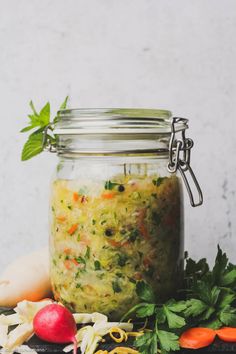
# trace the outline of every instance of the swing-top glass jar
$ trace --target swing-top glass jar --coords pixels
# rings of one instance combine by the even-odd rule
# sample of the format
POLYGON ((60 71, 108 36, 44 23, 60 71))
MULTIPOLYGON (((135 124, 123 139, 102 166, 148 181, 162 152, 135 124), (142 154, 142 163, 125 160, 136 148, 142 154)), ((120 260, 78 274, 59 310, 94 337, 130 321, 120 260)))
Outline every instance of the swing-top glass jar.
POLYGON ((185 138, 186 119, 172 117, 171 112, 162 110, 134 109, 76 109, 60 111, 54 131, 57 137, 57 145, 48 149, 57 151, 59 158, 56 174, 52 184, 50 245, 51 255, 51 279, 55 298, 73 311, 82 312, 91 312, 98 311, 109 315, 111 319, 117 320, 133 305, 139 301, 136 292, 136 284, 141 281, 147 282, 153 288, 158 301, 174 295, 181 282, 183 269, 183 207, 182 182, 176 172, 179 170, 187 186, 193 206, 202 204, 201 191, 189 164, 192 140, 185 138), (199 202, 195 203, 185 173, 189 171, 199 193, 199 202), (181 135, 179 140, 175 135, 181 135))

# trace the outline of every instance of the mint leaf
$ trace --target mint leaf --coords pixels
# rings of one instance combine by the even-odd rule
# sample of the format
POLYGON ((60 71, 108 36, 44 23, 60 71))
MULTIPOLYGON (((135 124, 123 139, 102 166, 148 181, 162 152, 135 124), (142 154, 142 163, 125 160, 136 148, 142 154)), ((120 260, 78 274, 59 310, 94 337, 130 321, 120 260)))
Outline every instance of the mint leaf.
MULTIPOLYGON (((46 138, 46 142, 48 142, 55 147, 56 142, 56 138, 53 133, 53 125, 56 121, 57 117, 50 124, 50 104, 48 101, 40 111, 40 113, 37 112, 35 106, 31 100, 29 104, 33 114, 29 114, 28 117, 30 121, 28 126, 24 127, 20 132, 27 132, 35 128, 37 128, 29 137, 23 148, 21 156, 21 160, 24 161, 29 159, 36 155, 37 155, 43 151, 43 137, 46 132, 47 127, 48 131, 46 138)), ((68 99, 67 96, 61 106, 61 108, 66 107, 68 99)))
POLYGON ((32 135, 30 135, 28 139, 24 145, 22 152, 21 159, 23 161, 29 160, 31 158, 37 155, 43 151, 43 133, 40 132, 40 133, 32 135))
POLYGON ((32 99, 29 104, 33 112, 34 116, 38 117, 39 116, 35 108, 32 99))
POLYGON ((162 349, 168 352, 173 351, 179 350, 180 349, 179 344, 179 340, 178 342, 179 337, 175 334, 174 333, 162 330, 158 330, 157 334, 160 342, 161 348, 162 349))
POLYGON ((41 126, 45 127, 46 126, 50 123, 50 104, 48 101, 45 106, 41 109, 39 116, 39 118, 41 126))
POLYGON ((138 281, 136 285, 136 292, 138 296, 140 299, 149 303, 154 303, 155 301, 155 296, 153 290, 147 283, 143 281, 138 281))
POLYGON ((28 126, 24 128, 20 131, 21 133, 26 132, 36 127, 38 125, 32 125, 28 126))
POLYGON ((62 110, 67 108, 67 105, 69 97, 70 96, 66 96, 65 100, 63 102, 60 107, 61 111, 62 110))

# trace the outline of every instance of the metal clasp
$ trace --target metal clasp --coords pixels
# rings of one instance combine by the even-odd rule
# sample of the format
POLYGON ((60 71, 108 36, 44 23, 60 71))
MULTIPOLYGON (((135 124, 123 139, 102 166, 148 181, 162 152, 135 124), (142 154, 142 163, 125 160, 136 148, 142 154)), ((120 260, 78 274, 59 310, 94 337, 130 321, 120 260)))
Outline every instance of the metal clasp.
POLYGON ((171 136, 169 146, 169 162, 167 168, 170 173, 175 173, 178 169, 182 177, 188 193, 189 195, 191 205, 194 207, 201 205, 203 202, 203 195, 200 186, 194 173, 190 165, 191 151, 194 144, 192 139, 185 137, 185 129, 181 129, 181 138, 176 140, 176 123, 182 122, 186 124, 187 120, 183 118, 173 117, 171 127, 171 136), (193 194, 187 175, 188 172, 196 189, 198 193, 198 200, 199 201, 195 202, 193 194))
POLYGON ((52 140, 51 140, 49 135, 48 134, 49 129, 51 132, 53 129, 53 127, 51 123, 44 128, 43 133, 43 141, 42 143, 44 151, 55 153, 57 152, 57 148, 56 148, 55 144, 52 143, 52 140))

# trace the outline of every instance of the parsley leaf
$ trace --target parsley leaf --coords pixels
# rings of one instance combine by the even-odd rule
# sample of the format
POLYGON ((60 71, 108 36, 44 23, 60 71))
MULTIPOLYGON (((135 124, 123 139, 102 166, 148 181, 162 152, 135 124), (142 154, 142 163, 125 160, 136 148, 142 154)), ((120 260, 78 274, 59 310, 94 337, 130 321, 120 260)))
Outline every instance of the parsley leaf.
POLYGON ((178 342, 179 337, 175 334, 174 333, 162 330, 158 330, 158 338, 160 342, 161 349, 162 349, 168 352, 171 351, 175 351, 180 349, 179 346, 179 340, 178 342))
POLYGON ((178 315, 177 315, 168 308, 168 305, 163 305, 163 309, 166 316, 167 321, 170 329, 175 328, 182 328, 186 323, 184 318, 178 315))
POLYGON ((137 309, 136 314, 137 317, 140 318, 148 317, 153 315, 155 311, 155 304, 144 304, 143 306, 137 309))
POLYGON ((155 297, 154 293, 152 289, 147 283, 143 281, 138 281, 136 285, 136 290, 137 294, 141 300, 145 301, 149 303, 154 303, 155 301, 155 297))

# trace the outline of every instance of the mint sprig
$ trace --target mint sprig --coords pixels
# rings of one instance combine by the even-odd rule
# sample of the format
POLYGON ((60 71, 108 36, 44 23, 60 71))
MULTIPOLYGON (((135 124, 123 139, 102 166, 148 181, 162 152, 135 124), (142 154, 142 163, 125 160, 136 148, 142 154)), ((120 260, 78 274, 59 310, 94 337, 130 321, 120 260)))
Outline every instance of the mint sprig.
MULTIPOLYGON (((46 144, 50 143, 52 146, 56 144, 56 138, 53 132, 54 125, 58 119, 57 114, 52 121, 51 118, 51 109, 49 101, 44 105, 42 109, 38 113, 32 101, 30 101, 30 107, 32 111, 28 116, 29 120, 28 125, 21 130, 22 134, 31 130, 35 130, 29 136, 25 144, 24 144, 21 156, 21 160, 24 161, 28 160, 37 155, 41 153, 44 149, 46 144)), ((67 106, 68 96, 67 96, 61 105, 59 109, 66 109, 67 106)))

